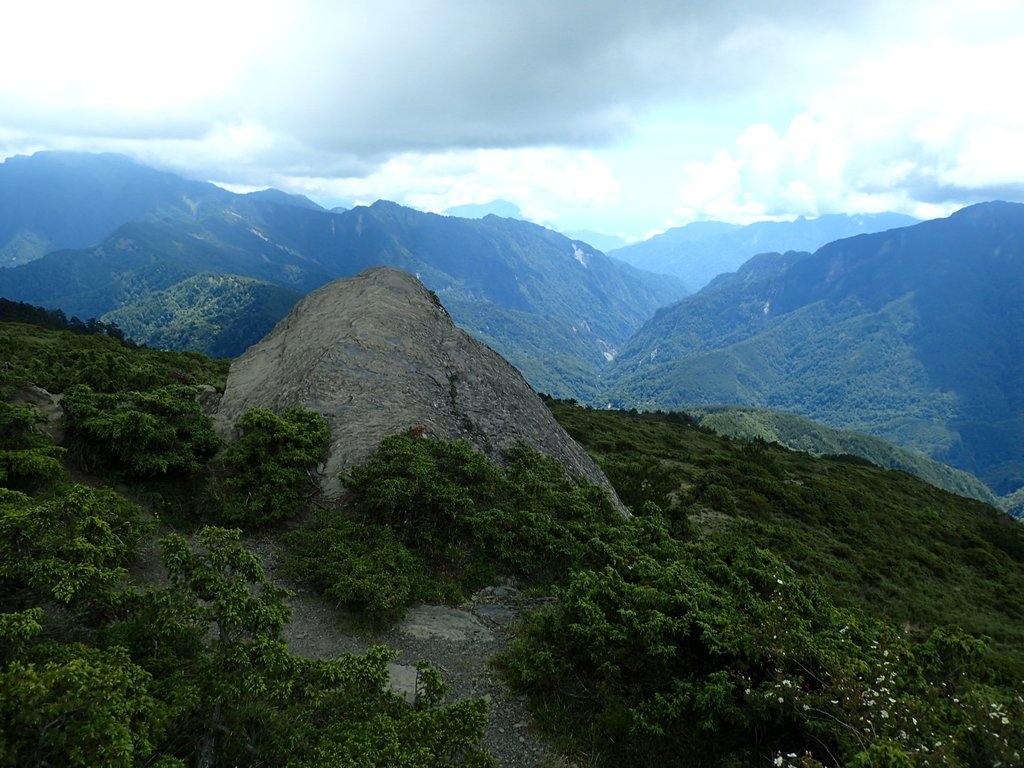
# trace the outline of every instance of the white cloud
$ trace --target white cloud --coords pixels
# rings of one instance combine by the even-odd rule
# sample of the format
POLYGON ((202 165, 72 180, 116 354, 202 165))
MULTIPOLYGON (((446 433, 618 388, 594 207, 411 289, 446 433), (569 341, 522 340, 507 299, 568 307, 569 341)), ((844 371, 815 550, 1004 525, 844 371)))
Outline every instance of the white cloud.
POLYGON ((457 205, 486 202, 500 198, 516 203, 527 217, 536 221, 550 222, 558 218, 558 211, 570 206, 598 208, 614 204, 620 192, 619 185, 606 165, 589 151, 552 148, 454 150, 443 153, 425 153, 407 152, 391 157, 366 176, 343 178, 309 176, 284 178, 285 185, 315 198, 367 202, 383 197, 424 210, 440 212, 457 205))
POLYGON ((173 121, 176 113, 201 105, 204 111, 215 108, 214 98, 225 93, 271 35, 279 18, 278 5, 267 0, 221 0, 211 3, 200 0, 176 0, 175 4, 109 0, 90 2, 55 2, 43 0, 31 3, 7 3, 3 9, 4 46, 0 47, 0 95, 7 104, 8 116, 21 110, 49 116, 54 123, 85 113, 110 125, 132 120, 141 115, 161 114, 173 121))
POLYGON ((697 217, 733 220, 889 208, 920 214, 995 195, 1022 197, 1024 114, 1015 79, 1024 66, 1024 4, 1013 0, 864 0, 782 0, 768 5, 759 0, 575 0, 490 3, 473 0, 294 0, 175 0, 41 1, 5 4, 0 13, 6 44, 0 48, 0 156, 42 148, 118 151, 195 176, 248 186, 275 185, 320 198, 391 199, 432 209, 503 196, 535 217, 573 227, 636 232, 697 217))
POLYGON ((1024 104, 1017 97, 1017 74, 1024 69, 1024 24, 1008 28, 1022 32, 1013 38, 969 44, 938 34, 962 17, 949 8, 921 43, 890 48, 886 53, 851 67, 843 80, 809 99, 807 109, 793 117, 780 133, 763 123, 750 126, 737 135, 733 145, 707 160, 688 164, 678 195, 677 220, 716 216, 738 220, 754 215, 813 214, 841 211, 894 209, 922 216, 935 215, 1002 191, 1024 196, 1024 158, 1018 150, 1024 143, 1024 104))

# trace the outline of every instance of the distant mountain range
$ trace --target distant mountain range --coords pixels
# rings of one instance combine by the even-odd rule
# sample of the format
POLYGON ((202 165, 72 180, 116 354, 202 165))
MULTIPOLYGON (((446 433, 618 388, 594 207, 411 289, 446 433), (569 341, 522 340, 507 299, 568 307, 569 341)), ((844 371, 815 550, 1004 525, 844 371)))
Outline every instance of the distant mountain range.
POLYGON ((798 413, 830 426, 878 435, 975 474, 1001 496, 1024 486, 1024 269, 1024 205, 994 202, 971 206, 947 218, 900 229, 839 240, 810 253, 765 254, 749 261, 737 272, 721 276, 698 293, 658 312, 631 340, 604 373, 612 404, 640 408, 684 408, 699 404, 736 403, 798 413))
POLYGON ((646 270, 678 276, 691 290, 699 290, 718 275, 734 271, 750 258, 761 253, 792 250, 812 251, 832 241, 857 235, 913 225, 919 220, 901 214, 881 213, 852 215, 830 214, 811 219, 801 217, 789 222, 763 221, 744 226, 712 221, 695 222, 682 227, 674 228, 641 242, 607 251, 615 257, 646 270))
POLYGON ((0 178, 10 177, 9 164, 21 184, 34 191, 34 203, 0 211, 5 232, 32 233, 14 241, 79 245, 30 260, 24 251, 17 266, 0 271, 0 296, 64 310, 67 314, 122 322, 130 336, 140 342, 234 356, 262 337, 299 297, 333 279, 379 265, 395 266, 414 274, 439 295, 457 322, 521 369, 535 388, 565 397, 594 392, 598 370, 657 308, 686 294, 685 288, 675 279, 647 273, 609 257, 585 243, 523 221, 490 215, 477 220, 427 214, 384 201, 338 213, 326 211, 307 199, 274 190, 241 195, 134 164, 123 157, 46 153, 3 163, 0 178), (92 201, 107 212, 88 228, 71 226, 93 214, 92 201), (45 195, 46 189, 74 189, 74 196, 45 195), (89 193, 90 173, 98 190, 89 193))
MULTIPOLYGON (((579 240, 531 223, 481 210, 482 218, 427 214, 385 201, 328 212, 309 199, 272 189, 243 195, 136 164, 120 156, 42 153, 0 163, 0 251, 9 267, 0 270, 0 296, 115 324, 140 343, 233 358, 260 339, 301 297, 329 281, 383 264, 411 272, 435 293, 458 324, 516 365, 536 390, 593 404, 679 410, 714 404, 737 404, 798 414, 837 429, 875 435, 976 475, 1016 510, 1024 481, 1024 286, 1024 206, 999 202, 977 205, 944 219, 901 227, 907 216, 834 216, 742 227, 712 222, 691 225, 614 253, 662 269, 707 256, 703 275, 688 272, 695 283, 722 265, 743 262, 689 297, 683 280, 638 269, 579 240), (897 228, 835 240, 813 251, 809 244, 841 231, 897 228), (672 245, 674 255, 658 262, 657 249, 672 245), (783 242, 782 251, 742 256, 783 242)), ((758 417, 759 429, 793 435, 798 423, 758 417)), ((956 474, 942 482, 971 495, 988 498, 956 474)), ((872 460, 909 468, 908 459, 889 460, 873 445, 866 448, 872 460)), ((838 445, 834 436, 819 436, 821 445, 838 445)))
POLYGON ((505 218, 525 219, 520 207, 508 200, 497 199, 486 203, 476 204, 465 204, 451 207, 443 211, 445 215, 461 218, 483 218, 489 215, 493 215, 505 218))
POLYGON ((39 152, 29 157, 15 156, 0 164, 0 265, 8 267, 29 262, 55 250, 93 246, 118 226, 128 222, 168 217, 190 218, 232 199, 232 193, 211 184, 187 180, 172 174, 138 165, 122 155, 64 152, 39 152))
MULTIPOLYGON (((516 204, 506 200, 496 199, 486 203, 476 204, 468 204, 450 207, 444 211, 445 215, 467 218, 483 218, 489 215, 494 215, 505 218, 525 219, 523 212, 516 204)), ((583 241, 597 249, 606 253, 613 249, 625 246, 627 241, 622 237, 589 230, 570 230, 556 229, 570 239, 583 241)))

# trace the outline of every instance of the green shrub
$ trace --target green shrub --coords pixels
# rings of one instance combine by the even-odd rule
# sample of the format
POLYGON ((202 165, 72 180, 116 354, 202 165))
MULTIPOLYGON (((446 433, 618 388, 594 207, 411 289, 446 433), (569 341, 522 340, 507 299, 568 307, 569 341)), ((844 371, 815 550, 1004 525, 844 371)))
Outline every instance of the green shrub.
POLYGON ((51 392, 63 392, 77 384, 88 385, 92 390, 105 392, 144 391, 174 383, 183 384, 207 384, 223 389, 230 360, 214 360, 192 352, 173 352, 142 348, 132 348, 117 340, 103 335, 85 335, 9 322, 0 324, 0 360, 8 364, 11 369, 0 374, 0 389, 6 384, 16 387, 32 383, 51 392))
POLYGON ((240 531, 204 527, 191 543, 175 533, 160 542, 168 583, 125 593, 115 612, 91 627, 90 644, 55 640, 45 612, 38 608, 0 615, 0 765, 130 766, 241 765, 327 765, 494 766, 493 759, 478 747, 487 717, 487 702, 477 698, 443 706, 444 686, 437 671, 425 663, 417 665, 422 685, 412 705, 388 689, 388 665, 398 654, 380 645, 361 655, 347 654, 328 660, 311 660, 292 655, 282 637, 288 617, 287 591, 270 582, 258 556, 239 545, 240 531))
POLYGON ((347 511, 319 515, 299 533, 290 536, 293 572, 306 574, 335 599, 374 613, 399 611, 411 601, 430 595, 461 595, 502 577, 514 577, 529 585, 549 584, 566 578, 570 568, 589 562, 605 562, 606 544, 625 521, 615 512, 601 488, 568 478, 561 464, 522 445, 507 450, 502 468, 464 442, 420 439, 405 434, 384 439, 375 455, 342 478, 354 497, 347 511))
POLYGON ((97 603, 110 603, 127 575, 125 568, 141 539, 152 527, 140 519, 138 509, 112 490, 71 485, 50 498, 37 500, 20 493, 0 490, 0 580, 19 587, 27 587, 63 604, 84 599, 97 603))
POLYGON ((923 647, 915 647, 900 630, 834 606, 824 594, 766 550, 707 542, 682 546, 671 560, 643 557, 624 564, 575 573, 554 607, 531 616, 523 635, 502 658, 512 683, 531 694, 542 718, 559 735, 573 734, 570 746, 634 765, 670 764, 683 753, 693 765, 977 765, 1014 764, 1024 752, 1024 736, 1015 729, 1024 708, 1022 695, 981 685, 986 643, 956 630, 938 629, 923 647))
POLYGON ((90 768, 96 766, 128 768, 148 762, 164 726, 163 708, 150 692, 151 676, 132 661, 122 647, 105 650, 73 644, 49 643, 35 648, 30 661, 17 660, 0 671, 0 765, 56 765, 90 768))
POLYGON ((226 448, 219 460, 224 474, 220 480, 213 483, 214 495, 221 500, 220 516, 228 523, 250 527, 262 525, 294 516, 309 496, 316 493, 318 486, 310 472, 323 457, 330 439, 329 427, 321 415, 300 407, 292 407, 277 415, 268 410, 260 408, 248 410, 235 425, 242 435, 226 448))
POLYGON ((358 522, 340 511, 320 510, 315 513, 313 522, 289 534, 286 540, 292 553, 286 561, 286 567, 291 574, 317 584, 326 595, 342 605, 355 606, 366 612, 375 620, 396 617, 409 603, 438 597, 422 561, 412 551, 397 540, 389 527, 358 522))
POLYGON ((54 445, 52 441, 38 426, 46 420, 29 405, 0 402, 0 486, 16 490, 34 491, 59 480, 65 476, 62 460, 65 450, 54 445))
POLYGON ((69 388, 62 400, 65 426, 75 454, 87 468, 102 469, 133 477, 151 477, 196 472, 221 444, 214 432, 211 419, 203 414, 196 397, 197 388, 183 385, 169 385, 145 392, 134 391, 112 394, 96 393, 83 384, 69 388))

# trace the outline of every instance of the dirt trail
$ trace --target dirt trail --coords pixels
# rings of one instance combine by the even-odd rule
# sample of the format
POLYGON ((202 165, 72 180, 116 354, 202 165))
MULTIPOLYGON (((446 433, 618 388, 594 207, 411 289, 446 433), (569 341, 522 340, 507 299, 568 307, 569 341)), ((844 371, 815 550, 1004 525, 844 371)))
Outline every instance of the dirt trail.
POLYGON ((295 592, 290 601, 292 616, 284 635, 291 651, 306 658, 329 658, 345 652, 361 653, 380 643, 399 651, 401 655, 390 667, 392 688, 410 698, 415 690, 415 661, 425 658, 438 668, 449 687, 449 700, 486 696, 490 704, 490 719, 482 745, 496 756, 501 767, 514 768, 568 766, 537 731, 523 697, 507 689, 490 669, 489 660, 512 640, 514 626, 524 601, 513 587, 499 586, 483 590, 461 608, 427 605, 411 607, 402 621, 376 634, 358 634, 344 630, 344 613, 312 591, 280 575, 277 543, 267 536, 247 539, 246 545, 261 555, 270 578, 295 592))

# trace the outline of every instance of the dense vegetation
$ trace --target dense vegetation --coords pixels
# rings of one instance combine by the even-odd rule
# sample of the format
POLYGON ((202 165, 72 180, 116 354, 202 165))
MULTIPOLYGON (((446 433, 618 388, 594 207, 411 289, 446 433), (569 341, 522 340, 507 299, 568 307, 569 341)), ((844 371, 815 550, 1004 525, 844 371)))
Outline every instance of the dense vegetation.
POLYGON ((172 384, 206 384, 223 389, 229 364, 229 360, 212 360, 201 355, 185 352, 160 352, 143 348, 135 349, 104 334, 79 334, 68 331, 55 333, 35 326, 16 323, 2 323, 0 327, 0 366, 5 374, 0 385, 6 393, 16 386, 34 385, 55 393, 60 393, 77 384, 88 386, 96 392, 114 392, 128 390, 147 390, 154 387, 172 384))
POLYGON ((64 330, 82 334, 102 334, 131 345, 131 341, 126 341, 124 332, 116 324, 106 323, 93 319, 83 321, 77 317, 68 318, 62 310, 53 310, 21 302, 0 298, 0 323, 23 323, 53 330, 64 330))
POLYGON ((323 417, 302 408, 288 408, 278 415, 264 409, 253 409, 243 414, 236 426, 240 434, 223 452, 216 463, 210 485, 212 492, 211 504, 222 521, 251 528, 297 516, 317 487, 312 475, 313 469, 322 458, 330 438, 329 428, 323 417))
POLYGON ((300 292, 261 281, 232 275, 198 274, 163 290, 147 293, 105 314, 104 319, 115 324, 136 342, 159 349, 196 351, 212 357, 228 357, 235 356, 257 342, 268 333, 302 296, 300 292))
POLYGON ((762 443, 726 440, 696 429, 680 415, 615 413, 552 403, 559 420, 596 455, 632 505, 647 501, 646 525, 659 520, 672 539, 627 553, 600 569, 575 572, 555 607, 535 616, 506 661, 511 678, 535 696, 541 716, 571 744, 638 765, 665 763, 684 753, 690 765, 776 764, 809 765, 988 765, 1020 761, 1024 635, 1024 528, 991 508, 946 494, 901 474, 881 471, 860 462, 815 459, 762 443), (664 516, 650 516, 652 500, 664 505, 664 516))
POLYGON ((557 600, 529 617, 500 665, 509 682, 529 695, 541 723, 564 748, 595 765, 801 766, 1019 765, 1024 748, 1024 528, 993 508, 849 457, 818 459, 766 443, 720 438, 685 415, 599 411, 553 400, 554 415, 600 462, 634 516, 621 517, 597 488, 566 477, 560 466, 524 447, 511 449, 499 467, 463 443, 428 440, 414 432, 386 439, 372 458, 341 478, 352 494, 348 505, 311 508, 308 490, 328 437, 322 418, 303 410, 246 413, 235 427, 239 438, 222 448, 195 399, 197 385, 223 383, 219 363, 120 347, 112 339, 0 325, 0 356, 19 362, 2 376, 8 397, 36 378, 66 386, 66 457, 27 406, 6 402, 0 414, 0 479, 0 765, 488 765, 478 743, 487 715, 482 699, 445 704, 438 671, 422 666, 419 700, 412 706, 386 689, 388 649, 321 662, 297 658, 283 644, 288 593, 270 580, 236 529, 288 525, 292 566, 337 602, 391 619, 413 600, 456 599, 502 578, 557 600), (64 461, 106 483, 121 482, 148 511, 111 489, 67 482, 64 461), (139 555, 156 547, 166 579, 142 579, 139 555), (93 372, 78 376, 66 361, 89 359, 104 354, 105 388, 93 372), (21 351, 32 346, 54 353, 30 364, 21 351))
POLYGON ((506 465, 497 467, 466 443, 427 440, 408 434, 385 439, 374 457, 342 478, 355 497, 349 509, 319 511, 314 522, 291 535, 293 572, 311 577, 331 598, 380 618, 391 617, 412 602, 465 596, 471 591, 510 576, 525 585, 546 586, 565 580, 570 568, 605 562, 607 541, 622 520, 599 488, 569 480, 558 462, 522 445, 506 452, 506 465))
POLYGON ((248 413, 237 426, 243 436, 223 453, 212 476, 207 459, 220 444, 195 399, 195 387, 178 383, 183 376, 203 384, 223 382, 223 369, 198 357, 123 348, 107 339, 7 325, 0 327, 0 356, 19 362, 1 374, 4 394, 18 394, 28 382, 67 383, 65 417, 72 467, 108 482, 120 480, 152 510, 169 507, 174 496, 191 495, 182 533, 176 533, 113 489, 70 483, 61 462, 63 453, 40 428, 42 421, 28 405, 0 402, 0 737, 0 765, 123 766, 349 765, 486 766, 494 761, 477 747, 488 714, 485 701, 477 699, 442 705, 446 688, 436 669, 420 664, 416 701, 411 705, 388 689, 388 664, 396 655, 385 647, 320 662, 296 657, 281 638, 289 616, 288 591, 270 582, 258 557, 241 546, 241 531, 205 525, 222 519, 254 526, 301 511, 305 498, 300 483, 323 450, 327 434, 322 419, 306 412, 248 413), (155 546, 166 578, 154 581, 132 574, 155 546), (98 392, 95 371, 76 376, 72 362, 99 356, 107 391, 98 392), (55 351, 29 364, 22 356, 32 346, 55 351))

